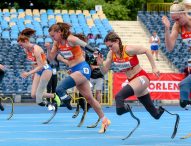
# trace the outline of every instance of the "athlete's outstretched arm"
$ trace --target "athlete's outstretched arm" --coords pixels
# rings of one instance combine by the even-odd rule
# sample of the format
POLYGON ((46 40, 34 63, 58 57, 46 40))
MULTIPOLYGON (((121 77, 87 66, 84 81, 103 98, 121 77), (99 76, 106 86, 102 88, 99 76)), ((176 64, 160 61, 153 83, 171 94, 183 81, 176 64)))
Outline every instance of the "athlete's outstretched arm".
POLYGON ((57 45, 58 45, 56 41, 54 41, 52 48, 52 50, 50 44, 51 43, 46 43, 45 46, 47 50, 47 57, 49 61, 50 61, 54 60, 57 54, 58 50, 57 51, 58 47, 57 45))
POLYGON ((71 35, 68 37, 68 42, 72 44, 69 45, 74 45, 72 46, 78 45, 84 48, 86 49, 83 51, 87 51, 91 53, 92 53, 96 51, 97 50, 82 40, 75 36, 71 35))
POLYGON ((126 46, 126 50, 125 50, 127 54, 131 55, 135 55, 144 54, 146 55, 151 65, 153 73, 157 76, 159 76, 159 74, 160 74, 158 69, 157 68, 152 54, 150 49, 145 48, 142 46, 130 45, 129 44, 127 48, 126 46))
POLYGON ((103 56, 101 55, 102 54, 98 55, 97 59, 97 63, 99 66, 102 73, 104 74, 108 72, 112 63, 112 51, 110 50, 107 55, 107 57, 105 61, 104 60, 103 56))
POLYGON ((178 37, 179 31, 179 25, 176 23, 175 22, 170 33, 170 22, 167 17, 168 16, 163 16, 162 19, 162 21, 165 27, 165 44, 168 51, 172 51, 174 49, 175 43, 178 37))

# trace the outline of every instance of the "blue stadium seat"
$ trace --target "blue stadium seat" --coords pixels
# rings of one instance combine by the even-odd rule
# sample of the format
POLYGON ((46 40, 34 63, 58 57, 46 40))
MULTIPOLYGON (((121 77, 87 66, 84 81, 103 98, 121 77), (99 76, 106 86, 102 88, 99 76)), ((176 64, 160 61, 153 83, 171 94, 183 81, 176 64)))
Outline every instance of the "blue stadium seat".
POLYGON ((9 28, 8 22, 4 20, 1 21, 1 26, 2 30, 8 30, 9 28))
POLYGON ((54 15, 54 11, 52 9, 48 9, 47 12, 48 15, 54 15))
POLYGON ((44 40, 43 38, 37 38, 36 41, 37 44, 43 45, 45 41, 44 40))
POLYGON ((10 35, 9 31, 3 31, 2 34, 2 39, 10 39, 10 35))
MULTIPOLYGON (((151 34, 153 30, 156 30, 158 35, 161 40, 161 42, 164 42, 165 38, 164 37, 164 26, 162 23, 161 19, 164 14, 164 12, 163 11, 159 12, 143 12, 141 11, 137 13, 139 18, 146 27, 151 34)), ((174 51, 172 52, 168 52, 166 48, 164 43, 160 45, 161 47, 162 52, 164 53, 169 60, 171 62, 176 66, 179 71, 183 71, 182 70, 186 65, 185 63, 186 59, 184 60, 178 59, 181 58, 187 58, 187 56, 189 56, 187 52, 184 51, 187 50, 186 47, 182 42, 181 36, 179 35, 175 45, 174 51)), ((170 14, 168 11, 165 15, 169 18, 170 22, 170 23, 174 23, 171 19, 170 14)))
POLYGON ((96 44, 97 46, 102 45, 104 44, 104 40, 102 39, 96 39, 96 44))
POLYGON ((95 39, 88 39, 88 44, 94 47, 95 47, 96 43, 95 45, 95 39))
POLYGON ((95 10, 90 10, 90 14, 92 15, 97 13, 96 12, 95 10))
MULTIPOLYGON (((70 14, 66 13, 62 14, 57 14, 51 9, 39 14, 40 15, 34 14, 35 15, 26 14, 24 9, 19 9, 15 12, 10 12, 12 13, 6 12, 7 13, 0 12, 0 32, 1 36, 0 43, 0 62, 8 66, 9 68, 9 72, 6 76, 2 84, 0 82, 0 92, 5 92, 3 93, 10 94, 17 93, 19 94, 30 93, 32 79, 28 78, 24 80, 19 75, 25 70, 30 70, 32 66, 30 62, 26 60, 26 55, 23 50, 18 44, 17 41, 18 36, 21 31, 26 28, 31 28, 36 30, 36 35, 31 38, 31 42, 34 42, 38 44, 44 49, 44 42, 48 42, 52 43, 53 41, 49 35, 48 30, 51 25, 56 23, 56 16, 61 16, 64 22, 68 23, 72 25, 71 32, 74 33, 82 33, 87 36, 90 32, 95 36, 100 33, 103 39, 95 41, 95 39, 90 39, 88 43, 95 47, 98 46, 105 57, 109 49, 103 44, 104 37, 108 32, 112 30, 111 26, 106 18, 102 20, 100 19, 94 19, 94 27, 88 27, 86 19, 88 18, 92 19, 92 16, 86 16, 82 13, 76 14, 74 13, 70 14), (5 21, 5 17, 11 18, 10 21, 5 21), (25 16, 21 17, 19 15, 24 12, 25 16), (12 15, 16 15, 16 17, 11 17, 12 15), (51 15, 54 17, 49 17, 51 15)), ((69 68, 63 64, 59 67, 64 70, 69 68)), ((90 13, 91 15, 95 14, 96 10, 91 10, 90 13)))
POLYGON ((45 43, 49 43, 47 42, 51 43, 54 41, 50 38, 48 37, 46 38, 45 39, 45 43))

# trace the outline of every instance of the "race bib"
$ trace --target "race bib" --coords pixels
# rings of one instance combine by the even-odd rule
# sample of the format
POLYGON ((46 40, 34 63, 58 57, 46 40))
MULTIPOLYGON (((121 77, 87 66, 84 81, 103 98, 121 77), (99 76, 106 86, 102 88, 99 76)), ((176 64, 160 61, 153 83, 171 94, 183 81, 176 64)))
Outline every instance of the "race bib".
POLYGON ((89 68, 83 68, 84 75, 85 74, 89 74, 90 72, 89 73, 89 68))
POLYGON ((63 51, 59 53, 65 58, 68 59, 73 57, 73 55, 71 51, 63 51))
POLYGON ((117 70, 122 70, 127 69, 132 67, 129 61, 128 62, 118 63, 119 62, 114 62, 115 66, 119 69, 117 70))

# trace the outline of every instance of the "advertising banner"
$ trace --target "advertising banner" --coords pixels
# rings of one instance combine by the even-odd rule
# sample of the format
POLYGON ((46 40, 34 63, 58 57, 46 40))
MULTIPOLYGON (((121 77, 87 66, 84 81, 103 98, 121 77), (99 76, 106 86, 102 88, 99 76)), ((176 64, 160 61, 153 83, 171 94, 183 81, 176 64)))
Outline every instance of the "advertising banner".
MULTIPOLYGON (((184 78, 184 74, 176 73, 161 73, 160 77, 156 77, 154 74, 150 73, 148 73, 148 74, 150 78, 150 84, 148 90, 150 91, 152 99, 155 100, 175 100, 179 99, 180 94, 179 91, 179 85, 180 81, 184 78)), ((126 77, 125 73, 114 73, 113 76, 113 93, 114 97, 119 90, 128 83, 127 77, 126 77)), ((131 97, 128 99, 133 100, 137 99, 135 98, 137 97, 131 97)))

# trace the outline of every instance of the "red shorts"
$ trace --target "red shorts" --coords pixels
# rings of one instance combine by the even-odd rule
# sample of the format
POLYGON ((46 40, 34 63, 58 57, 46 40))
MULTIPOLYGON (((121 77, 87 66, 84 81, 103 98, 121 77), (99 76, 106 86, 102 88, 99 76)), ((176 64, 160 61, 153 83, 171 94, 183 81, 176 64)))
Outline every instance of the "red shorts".
POLYGON ((143 70, 142 70, 130 79, 128 79, 129 82, 137 77, 142 76, 144 76, 149 79, 150 82, 150 79, 147 73, 143 70))

